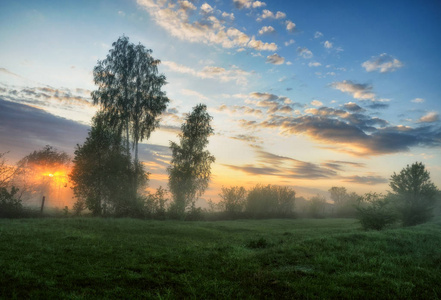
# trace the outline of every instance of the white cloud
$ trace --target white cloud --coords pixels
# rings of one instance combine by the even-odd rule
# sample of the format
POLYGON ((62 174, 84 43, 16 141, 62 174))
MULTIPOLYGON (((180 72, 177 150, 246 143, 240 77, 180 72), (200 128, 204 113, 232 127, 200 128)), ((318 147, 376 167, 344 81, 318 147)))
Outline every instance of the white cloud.
POLYGON ((277 54, 275 53, 272 55, 267 56, 266 62, 269 63, 277 65, 280 65, 284 63, 285 59, 277 54))
POLYGON ((323 103, 322 102, 317 100, 313 100, 311 103, 311 105, 316 106, 316 107, 323 106, 323 103))
POLYGON ((329 42, 330 41, 325 41, 324 43, 324 47, 328 49, 331 49, 333 47, 333 43, 329 42))
POLYGON ((187 74, 203 79, 215 79, 219 80, 223 82, 235 81, 238 85, 246 85, 248 81, 247 77, 251 75, 251 73, 245 71, 233 65, 229 70, 221 67, 211 66, 206 66, 201 70, 197 70, 187 66, 181 65, 171 61, 163 61, 162 64, 169 69, 178 73, 187 74))
POLYGON ((296 30, 296 24, 289 20, 287 20, 286 23, 286 29, 287 31, 292 33, 293 32, 296 30))
POLYGON ((431 123, 435 122, 439 120, 439 114, 437 112, 431 111, 433 112, 429 112, 425 115, 421 117, 418 121, 418 122, 423 123, 431 123))
MULTIPOLYGON (((137 0, 137 3, 149 13, 158 25, 165 29, 173 36, 186 41, 209 44, 215 44, 220 45, 225 48, 243 48, 245 47, 254 49, 258 51, 276 51, 278 46, 274 43, 266 43, 249 36, 235 27, 226 28, 223 24, 223 20, 218 19, 212 15, 208 17, 202 16, 202 20, 190 20, 188 10, 182 8, 182 1, 180 7, 173 5, 169 5, 167 1, 157 0, 137 0)), ((184 7, 191 7, 187 4, 184 4, 184 7)), ((210 9, 203 5, 206 11, 210 9)))
POLYGON ((181 92, 181 94, 188 96, 193 96, 197 97, 202 100, 206 101, 209 100, 207 97, 200 93, 196 91, 187 89, 182 89, 181 92))
POLYGON ((122 16, 123 17, 126 15, 124 11, 118 11, 118 15, 122 16))
POLYGON ((317 67, 321 66, 321 63, 317 62, 311 62, 307 65, 310 67, 317 67))
POLYGON ((234 14, 232 13, 223 12, 222 15, 222 17, 227 19, 228 17, 230 20, 234 20, 235 18, 234 14))
POLYGON ((233 2, 236 8, 240 9, 245 8, 257 8, 266 6, 266 2, 247 0, 233 0, 233 2))
POLYGON ((412 100, 411 101, 411 102, 416 103, 423 103, 425 100, 421 98, 416 98, 412 100))
POLYGON ((392 72, 399 68, 403 67, 404 65, 402 62, 395 58, 385 53, 384 53, 379 56, 375 57, 373 57, 367 61, 362 64, 362 68, 363 66, 367 72, 378 71, 382 73, 392 72))
POLYGON ((314 35, 314 39, 315 37, 316 39, 322 37, 323 37, 323 33, 319 32, 320 31, 316 31, 314 35))
POLYGON ((355 99, 368 100, 374 100, 376 96, 372 91, 372 86, 371 86, 367 84, 361 84, 353 83, 353 82, 349 80, 345 80, 341 82, 335 82, 331 84, 332 87, 345 93, 351 94, 355 99))
POLYGON ((296 42, 292 39, 290 39, 290 40, 285 42, 284 45, 287 46, 288 46, 295 43, 296 42))
POLYGON ((275 29, 271 26, 263 26, 259 31, 259 33, 260 35, 269 34, 275 33, 275 29))
POLYGON ((195 10, 197 9, 195 5, 189 1, 185 0, 179 2, 180 7, 185 10, 195 10))
POLYGON ((204 14, 209 14, 213 12, 213 8, 207 3, 203 3, 205 4, 202 4, 201 8, 201 12, 204 14))
POLYGON ((277 11, 275 15, 272 11, 265 9, 264 9, 261 16, 257 19, 259 20, 266 19, 284 19, 286 16, 286 14, 282 12, 278 11, 277 11))
POLYGON ((310 50, 305 47, 298 47, 297 51, 299 55, 306 59, 312 58, 313 54, 310 50))

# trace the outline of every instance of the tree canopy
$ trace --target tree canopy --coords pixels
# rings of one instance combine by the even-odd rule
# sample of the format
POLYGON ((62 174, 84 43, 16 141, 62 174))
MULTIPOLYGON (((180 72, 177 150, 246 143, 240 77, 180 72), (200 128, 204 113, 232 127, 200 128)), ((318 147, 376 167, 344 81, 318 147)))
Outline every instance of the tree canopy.
POLYGON ((188 206, 194 202, 196 197, 202 195, 205 190, 208 186, 211 174, 211 165, 215 160, 208 150, 204 150, 208 144, 208 137, 214 132, 210 124, 212 117, 208 114, 206 105, 200 104, 193 108, 193 111, 187 115, 185 122, 181 127, 182 132, 179 136, 181 140, 179 144, 171 142, 170 147, 172 151, 172 156, 171 165, 168 169, 169 177, 169 187, 174 199, 174 209, 179 214, 183 214, 188 206))

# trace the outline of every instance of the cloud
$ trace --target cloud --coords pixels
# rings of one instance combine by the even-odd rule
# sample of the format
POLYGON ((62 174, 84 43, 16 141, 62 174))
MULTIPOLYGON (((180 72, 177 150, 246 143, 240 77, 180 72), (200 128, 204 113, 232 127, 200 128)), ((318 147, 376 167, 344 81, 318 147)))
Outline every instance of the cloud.
POLYGON ((235 170, 243 172, 249 175, 258 176, 262 175, 298 179, 323 179, 335 177, 338 173, 331 169, 325 168, 313 163, 297 160, 289 157, 281 156, 263 150, 258 146, 254 146, 259 161, 255 164, 248 164, 240 166, 228 165, 223 165, 235 170))
POLYGON ((373 57, 369 60, 363 63, 362 62, 362 67, 364 67, 367 72, 378 71, 382 73, 392 72, 404 66, 402 62, 395 58, 385 53, 384 53, 379 56, 375 57, 373 57))
POLYGON ((287 20, 285 24, 286 24, 286 30, 291 33, 294 32, 295 32, 296 28, 296 24, 289 20, 287 20))
POLYGON ((378 176, 348 176, 343 178, 343 181, 353 183, 363 184, 370 185, 374 185, 388 183, 388 179, 378 176))
POLYGON ((319 32, 320 31, 316 31, 314 35, 314 39, 315 37, 316 39, 322 37, 323 37, 323 33, 319 32))
POLYGON ((196 91, 191 90, 187 89, 182 89, 181 92, 183 95, 192 96, 199 98, 200 100, 204 100, 204 101, 208 100, 208 98, 202 94, 196 91))
POLYGON ((200 8, 202 13, 205 14, 209 14, 213 12, 213 8, 207 3, 203 3, 205 4, 202 4, 201 8, 200 8))
POLYGON ((389 106, 389 104, 381 102, 375 101, 374 100, 371 104, 367 105, 368 108, 375 109, 387 109, 389 106))
MULTIPOLYGON (((214 15, 207 16, 203 14, 200 19, 189 17, 188 4, 185 9, 181 6, 171 4, 166 1, 156 0, 137 0, 138 4, 149 13, 156 23, 170 33, 174 37, 191 42, 203 43, 211 45, 219 45, 227 49, 234 48, 242 48, 246 47, 260 51, 276 51, 278 46, 274 43, 265 43, 247 35, 238 29, 233 27, 228 28, 214 15)), ((243 7, 248 5, 248 3, 254 4, 249 1, 236 1, 235 4, 243 7)), ((206 12, 210 11, 210 7, 202 5, 201 11, 206 12)), ((222 16, 221 12, 217 13, 222 16)))
POLYGON ((422 146, 429 147, 441 147, 441 129, 436 126, 425 126, 414 128, 398 126, 390 126, 387 121, 359 113, 351 113, 326 107, 320 107, 319 109, 313 108, 305 110, 308 115, 292 116, 293 115, 282 116, 272 112, 264 121, 241 122, 242 127, 250 129, 275 129, 285 136, 303 134, 320 143, 327 145, 325 148, 358 156, 364 156, 379 155, 409 151, 410 147, 422 146))
POLYGON ((311 67, 317 67, 321 66, 321 63, 317 62, 312 62, 308 63, 308 66, 311 67))
POLYGON ((195 10, 197 9, 195 5, 189 1, 185 0, 181 1, 179 1, 179 4, 181 8, 182 9, 186 11, 191 10, 195 10))
POLYGON ((313 53, 308 49, 305 47, 298 47, 297 49, 298 55, 306 59, 312 58, 313 57, 313 53))
POLYGON ((276 32, 274 28, 275 27, 269 26, 263 26, 259 31, 259 35, 272 34, 276 32))
POLYGON ((323 105, 323 103, 322 102, 317 100, 313 100, 311 103, 311 105, 316 106, 318 107, 323 105))
POLYGON ((51 145, 72 155, 75 144, 82 144, 85 140, 89 126, 84 125, 71 120, 55 116, 40 109, 29 106, 0 99, 0 132, 2 132, 2 140, 0 144, 0 152, 15 150, 12 154, 16 160, 20 159, 31 152, 47 145, 51 145))
POLYGON ((333 47, 333 43, 329 42, 330 41, 325 41, 324 43, 324 47, 328 49, 331 49, 333 47))
POLYGON ((439 114, 437 112, 431 111, 433 112, 429 112, 425 115, 421 117, 418 121, 418 122, 423 123, 431 123, 439 121, 439 114))
POLYGON ((349 80, 345 80, 341 82, 335 82, 331 84, 332 87, 342 92, 350 94, 353 98, 357 99, 366 100, 374 100, 376 96, 372 91, 373 87, 367 84, 361 84, 355 83, 349 80))
POLYGON ((221 112, 226 112, 231 114, 244 115, 244 114, 251 115, 258 117, 261 117, 263 114, 262 110, 253 108, 252 107, 236 105, 228 106, 224 104, 223 104, 216 109, 221 112))
POLYGON ((343 107, 347 110, 351 112, 355 112, 360 113, 358 112, 363 112, 366 110, 364 109, 355 103, 354 102, 350 102, 343 105, 343 107))
POLYGON ((296 42, 292 39, 290 39, 290 40, 285 42, 284 45, 287 46, 288 46, 295 43, 296 42))
POLYGON ((246 85, 248 81, 247 78, 252 74, 241 69, 234 65, 228 70, 224 68, 215 66, 205 66, 202 70, 198 70, 191 68, 187 66, 181 65, 171 61, 163 61, 162 64, 170 70, 180 73, 184 74, 188 74, 199 78, 206 79, 215 79, 219 80, 223 82, 235 81, 239 85, 246 85))
POLYGON ((234 14, 232 13, 222 12, 221 16, 226 19, 229 19, 233 21, 235 18, 234 14))
POLYGON ((337 171, 342 171, 346 169, 346 166, 356 167, 359 168, 363 168, 367 166, 363 163, 359 163, 344 161, 343 161, 330 160, 326 162, 321 165, 328 167, 327 168, 333 169, 337 171))
POLYGON ((269 63, 277 65, 280 65, 284 63, 285 59, 277 54, 275 53, 272 55, 267 56, 266 62, 269 63))
POLYGON ((412 100, 411 101, 411 102, 416 103, 424 103, 425 100, 421 98, 416 98, 412 100))
POLYGON ((286 16, 286 14, 280 11, 277 11, 275 15, 272 11, 265 9, 262 11, 262 15, 258 18, 258 20, 269 19, 284 19, 286 16))
POLYGON ((258 8, 266 6, 266 2, 247 0, 233 0, 233 2, 236 8, 240 9, 245 8, 258 8))

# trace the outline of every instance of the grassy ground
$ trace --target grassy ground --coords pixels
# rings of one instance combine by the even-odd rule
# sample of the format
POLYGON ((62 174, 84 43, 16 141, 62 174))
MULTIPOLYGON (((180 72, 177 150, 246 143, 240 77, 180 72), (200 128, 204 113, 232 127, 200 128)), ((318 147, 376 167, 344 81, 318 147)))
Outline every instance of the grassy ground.
POLYGON ((0 297, 8 299, 41 298, 86 299, 95 298, 153 298, 164 299, 187 298, 213 299, 282 298, 290 299, 297 298, 362 298, 441 299, 441 219, 419 226, 403 229, 399 228, 378 232, 364 232, 354 219, 229 221, 213 222, 146 221, 126 219, 59 218, 48 219, 0 220, 0 297))

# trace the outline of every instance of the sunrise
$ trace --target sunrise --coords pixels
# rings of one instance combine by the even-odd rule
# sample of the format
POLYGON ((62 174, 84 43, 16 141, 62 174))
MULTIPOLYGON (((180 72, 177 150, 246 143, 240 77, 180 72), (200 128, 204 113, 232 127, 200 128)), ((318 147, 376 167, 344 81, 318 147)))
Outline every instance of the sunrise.
MULTIPOLYGON (((131 229, 159 226, 164 238, 151 253, 163 253, 177 238, 166 234, 177 225, 191 254, 180 262, 168 255, 164 265, 176 263, 178 268, 162 272, 163 265, 157 264, 154 273, 164 274, 164 280, 146 278, 150 265, 130 267, 148 286, 137 285, 129 298, 365 298, 392 298, 439 297, 441 290, 431 288, 440 275, 423 277, 419 282, 373 272, 366 256, 358 271, 346 265, 338 272, 360 282, 353 295, 338 292, 350 288, 341 277, 333 288, 324 279, 340 259, 330 250, 330 264, 325 267, 314 239, 330 234, 330 244, 348 234, 347 240, 354 243, 354 235, 365 234, 359 242, 368 244, 372 231, 391 232, 419 248, 416 230, 440 230, 441 200, 441 103, 439 46, 441 39, 440 3, 436 1, 339 1, 169 0, 25 1, 0 1, 0 218, 0 232, 15 226, 6 219, 23 218, 19 240, 46 221, 54 232, 66 225, 66 235, 78 238, 82 247, 88 247, 84 237, 99 236, 108 247, 115 246, 101 235, 108 226, 125 229, 129 245, 139 239, 131 229), (202 255, 221 255, 227 267, 241 275, 233 278, 202 263, 195 267, 199 253, 192 243, 214 248, 202 255), (284 263, 264 262, 264 251, 271 255, 284 250, 284 263), (379 294, 367 295, 361 282, 378 287, 379 294), (215 277, 198 285, 199 269, 215 277), (209 230, 219 238, 208 243, 202 231, 209 230), (188 287, 184 283, 179 268, 188 270, 188 287), (232 245, 218 253, 218 246, 231 240, 232 245), (300 259, 303 248, 314 252, 300 259), (328 288, 319 293, 315 287, 323 285, 328 288), (395 290, 385 283, 395 281, 395 290), (304 279, 317 280, 308 286, 304 279), (286 262, 296 252, 294 261, 286 262)), ((64 294, 27 290, 11 264, 0 283, 14 287, 0 289, 0 297, 53 297, 120 298, 130 284, 123 282, 120 290, 82 289, 78 295, 74 290, 80 280, 62 268, 59 272, 73 277, 64 294)), ((114 278, 131 276, 112 273, 102 263, 96 268, 114 278)), ((423 247, 428 257, 439 239, 423 247)), ((418 264, 414 258, 409 258, 409 275, 418 264)), ((118 267, 128 271, 124 255, 118 267)), ((430 259, 421 263, 427 267, 438 264, 430 259)), ((3 244, 11 241, 0 235, 3 244)), ((148 247, 150 236, 141 245, 148 247)), ((6 247, 0 253, 9 253, 6 247)))

